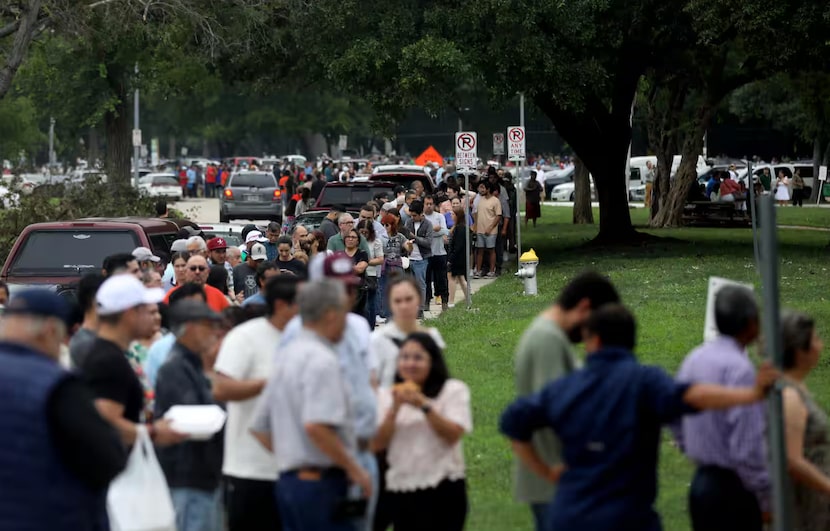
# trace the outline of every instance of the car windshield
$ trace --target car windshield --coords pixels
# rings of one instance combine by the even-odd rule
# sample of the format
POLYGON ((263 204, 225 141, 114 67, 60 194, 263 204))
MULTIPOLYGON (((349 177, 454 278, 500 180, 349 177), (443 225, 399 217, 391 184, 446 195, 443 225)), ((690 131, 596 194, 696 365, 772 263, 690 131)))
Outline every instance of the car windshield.
POLYGON ((357 208, 374 199, 375 194, 384 193, 389 196, 393 195, 393 188, 388 186, 382 187, 354 187, 346 186, 328 187, 328 186, 323 189, 316 205, 319 207, 337 205, 343 205, 347 207, 353 207, 357 208))
POLYGON ((155 186, 168 186, 179 187, 179 183, 174 177, 170 176, 158 176, 152 178, 152 184, 155 186))
POLYGON ((267 188, 273 188, 277 186, 274 176, 272 174, 264 173, 242 173, 232 176, 231 181, 229 186, 234 187, 267 188))
POLYGON ((33 231, 27 236, 25 242, 18 252, 10 269, 10 274, 27 275, 48 275, 58 273, 75 273, 87 270, 97 270, 101 268, 104 260, 107 256, 120 252, 129 252, 140 245, 135 232, 127 230, 106 230, 96 229, 92 230, 74 229, 72 230, 51 230, 33 231))

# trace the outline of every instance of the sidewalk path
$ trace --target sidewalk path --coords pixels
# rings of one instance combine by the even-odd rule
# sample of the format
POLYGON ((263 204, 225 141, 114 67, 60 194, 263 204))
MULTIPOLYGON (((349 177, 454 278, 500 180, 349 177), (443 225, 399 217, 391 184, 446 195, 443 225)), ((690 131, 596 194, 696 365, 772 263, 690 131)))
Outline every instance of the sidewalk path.
MULTIPOLYGON (((471 293, 474 294, 483 287, 490 284, 497 279, 491 278, 483 278, 481 279, 473 279, 470 281, 471 293)), ((437 318, 442 312, 442 305, 435 303, 435 298, 433 298, 429 312, 425 312, 425 320, 437 318)), ((464 307, 466 303, 462 290, 457 287, 455 303, 457 307, 464 307)), ((509 273, 504 272, 503 275, 509 275, 509 273)))

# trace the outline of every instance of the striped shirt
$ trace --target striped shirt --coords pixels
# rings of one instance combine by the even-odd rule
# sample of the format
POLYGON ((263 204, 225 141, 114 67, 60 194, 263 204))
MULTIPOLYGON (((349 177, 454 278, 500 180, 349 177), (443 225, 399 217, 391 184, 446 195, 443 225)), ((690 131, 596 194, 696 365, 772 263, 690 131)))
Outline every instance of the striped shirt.
MULTIPOLYGON (((699 466, 713 465, 734 471, 740 478, 745 487, 756 495, 763 511, 769 508, 770 481, 767 469, 765 406, 761 403, 722 410, 707 411, 683 417, 680 425, 674 431, 679 443, 685 454, 699 466)), ((755 369, 743 347, 731 337, 722 336, 699 347, 690 353, 684 361, 677 376, 679 382, 718 384, 731 387, 750 387, 755 385, 755 369)))

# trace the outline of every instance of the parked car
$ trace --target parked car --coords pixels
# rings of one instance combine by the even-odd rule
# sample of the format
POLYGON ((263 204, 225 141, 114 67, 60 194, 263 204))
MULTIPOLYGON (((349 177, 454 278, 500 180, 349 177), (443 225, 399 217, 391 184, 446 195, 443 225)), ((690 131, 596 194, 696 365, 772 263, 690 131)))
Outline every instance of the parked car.
POLYGON ((568 183, 573 183, 575 169, 574 165, 563 169, 553 170, 545 173, 544 180, 545 196, 550 198, 554 188, 561 184, 568 183))
MULTIPOLYGON (((241 232, 247 224, 215 223, 217 224, 200 224, 199 227, 205 235, 206 240, 215 237, 220 237, 224 239, 229 246, 238 246, 244 243, 242 239, 241 232)), ((265 227, 257 226, 257 230, 263 233, 267 232, 265 227)))
POLYGON ((274 174, 262 171, 242 171, 232 173, 220 199, 220 223, 227 223, 232 219, 266 219, 281 222, 283 215, 283 208, 280 188, 274 174))
POLYGON ((384 193, 391 197, 394 196, 395 183, 382 181, 354 181, 346 183, 335 182, 327 183, 320 194, 312 210, 326 210, 335 205, 341 205, 347 209, 359 211, 361 206, 374 199, 375 195, 379 193, 384 193))
MULTIPOLYGON (((288 227, 286 233, 290 235, 297 225, 302 225, 310 232, 319 228, 330 209, 324 209, 322 210, 310 210, 296 217, 288 227)), ((352 215, 355 219, 359 219, 359 211, 352 210, 348 210, 348 213, 352 215)))
POLYGON ((805 197, 810 197, 815 180, 813 164, 811 161, 801 162, 802 161, 793 163, 763 164, 757 166, 753 166, 753 176, 760 176, 765 168, 770 170, 772 187, 774 188, 779 172, 783 172, 785 176, 790 182, 790 186, 795 169, 800 169, 800 174, 804 181, 804 193, 805 197))
POLYGON ((408 165, 382 166, 375 167, 373 172, 368 178, 369 181, 384 181, 393 183, 395 185, 401 185, 411 190, 413 182, 419 181, 423 184, 427 194, 432 194, 436 188, 428 172, 428 170, 421 166, 408 165))
MULTIPOLYGON (((568 201, 573 202, 575 199, 575 184, 572 182, 565 182, 567 183, 560 184, 553 188, 550 198, 554 201, 568 201)), ((590 185, 591 189, 591 197, 592 201, 597 201, 596 191, 592 180, 590 185)))
POLYGON ((107 175, 102 171, 94 169, 90 170, 77 170, 70 173, 69 178, 66 184, 69 186, 84 186, 85 183, 94 180, 98 180, 103 183, 106 183, 108 179, 107 175))
POLYGON ((178 200, 182 200, 182 190, 178 178, 175 174, 167 173, 152 173, 140 178, 138 189, 150 196, 157 197, 164 197, 178 200))
POLYGON ((168 251, 178 232, 184 226, 197 226, 188 220, 147 218, 84 218, 70 221, 40 223, 27 226, 18 237, 8 256, 0 274, 0 278, 7 283, 12 291, 34 286, 66 291, 85 273, 100 270, 106 257, 119 252, 130 252, 141 245, 155 251, 168 251))

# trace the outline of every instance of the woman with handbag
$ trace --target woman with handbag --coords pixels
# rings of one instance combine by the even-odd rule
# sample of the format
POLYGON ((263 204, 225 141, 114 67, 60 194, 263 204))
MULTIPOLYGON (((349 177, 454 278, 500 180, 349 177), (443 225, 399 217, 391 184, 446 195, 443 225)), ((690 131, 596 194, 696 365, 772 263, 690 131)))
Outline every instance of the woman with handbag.
POLYGON ((354 260, 354 274, 360 278, 361 282, 356 302, 351 312, 364 316, 368 290, 366 283, 366 270, 368 266, 369 258, 367 253, 359 248, 360 239, 360 235, 357 229, 351 228, 344 238, 345 253, 354 260))
POLYGON ((466 267, 466 235, 465 231, 470 231, 466 221, 466 217, 462 208, 459 206, 454 208, 452 213, 453 221, 453 228, 451 231, 448 262, 448 275, 449 297, 448 296, 449 307, 454 307, 456 287, 460 286, 466 302, 467 291, 468 289, 466 267))
POLYGON ((381 223, 387 231, 388 236, 383 249, 384 258, 383 269, 380 279, 379 290, 381 302, 379 323, 385 322, 389 315, 388 307, 386 303, 387 295, 386 284, 398 275, 402 275, 407 268, 408 256, 412 249, 412 245, 406 236, 398 231, 399 227, 398 218, 391 214, 387 214, 382 217, 381 223))
POLYGON ((358 232, 367 240, 370 249, 368 265, 365 275, 365 283, 367 290, 367 299, 365 315, 369 323, 370 329, 374 330, 379 309, 379 294, 378 290, 380 277, 382 276, 382 266, 384 262, 384 256, 383 243, 376 235, 374 228, 374 222, 369 220, 361 220, 357 226, 358 232))

